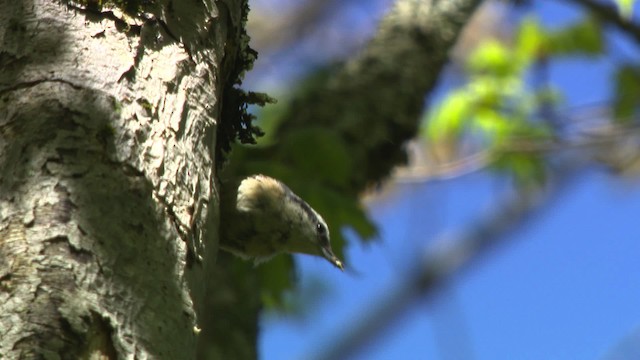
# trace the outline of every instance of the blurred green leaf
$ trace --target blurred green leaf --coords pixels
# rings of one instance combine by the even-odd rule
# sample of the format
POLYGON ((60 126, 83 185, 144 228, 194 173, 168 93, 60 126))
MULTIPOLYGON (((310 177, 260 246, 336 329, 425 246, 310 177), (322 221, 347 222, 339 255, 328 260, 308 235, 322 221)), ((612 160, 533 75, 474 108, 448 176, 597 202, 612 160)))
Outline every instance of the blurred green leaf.
POLYGON ((470 114, 472 103, 471 98, 466 91, 453 91, 437 108, 427 123, 427 137, 431 139, 437 139, 444 136, 448 137, 455 136, 461 132, 464 122, 470 114))
POLYGON ((351 158, 342 139, 338 137, 336 133, 328 129, 310 127, 294 132, 281 144, 282 150, 287 156, 302 178, 315 178, 326 185, 331 185, 341 187, 346 185, 352 167, 351 158))
POLYGON ((292 289, 295 281, 295 269, 292 257, 289 255, 278 255, 267 262, 259 265, 259 274, 262 293, 261 295, 263 304, 269 308, 286 308, 283 296, 286 290, 292 289))
POLYGON ((499 171, 504 171, 512 175, 515 182, 518 186, 529 186, 533 185, 538 186, 543 185, 547 177, 547 173, 544 160, 542 157, 529 153, 519 153, 504 153, 494 162, 493 167, 499 171))
POLYGON ((631 18, 633 14, 633 9, 635 2, 635 0, 615 0, 618 5, 620 9, 621 14, 627 19, 631 19, 631 18))
POLYGON ((471 55, 467 63, 468 69, 473 73, 489 73, 498 76, 506 76, 514 73, 514 63, 511 52, 507 49, 505 45, 495 40, 491 39, 486 42, 481 44, 471 55))
POLYGON ((474 126, 476 126, 491 138, 503 136, 508 132, 509 124, 509 119, 506 118, 501 114, 493 109, 486 108, 476 111, 475 117, 474 126))
MULTIPOLYGON (((327 209, 331 219, 341 226, 349 226, 364 240, 371 239, 377 235, 377 228, 369 219, 364 209, 360 204, 360 202, 356 199, 347 198, 335 191, 326 191, 323 195, 327 205, 331 204, 335 208, 331 209, 327 209)), ((334 233, 340 230, 339 228, 334 233)))
POLYGON ((505 100, 522 95, 523 82, 519 76, 514 76, 497 78, 490 76, 478 76, 471 81, 468 86, 470 100, 479 106, 486 107, 498 107, 504 104, 505 100))
POLYGON ((527 17, 521 23, 516 37, 515 56, 521 68, 527 66, 537 59, 543 49, 545 38, 544 32, 540 27, 538 20, 533 17, 527 17))
POLYGON ((604 42, 600 25, 598 21, 589 17, 582 20, 562 29, 549 33, 548 38, 548 44, 549 52, 554 55, 575 55, 580 54, 593 56, 602 54, 604 47, 604 42))
POLYGON ((256 124, 263 130, 265 134, 257 140, 257 146, 268 146, 278 141, 272 137, 276 132, 275 130, 280 124, 283 118, 283 114, 287 111, 289 104, 286 98, 284 99, 279 97, 278 102, 266 104, 263 106, 252 106, 250 109, 251 112, 256 112, 257 119, 256 124))
POLYGON ((613 106, 615 119, 619 121, 629 121, 636 112, 640 103, 640 70, 637 66, 629 65, 619 67, 616 76, 616 85, 614 102, 613 106))

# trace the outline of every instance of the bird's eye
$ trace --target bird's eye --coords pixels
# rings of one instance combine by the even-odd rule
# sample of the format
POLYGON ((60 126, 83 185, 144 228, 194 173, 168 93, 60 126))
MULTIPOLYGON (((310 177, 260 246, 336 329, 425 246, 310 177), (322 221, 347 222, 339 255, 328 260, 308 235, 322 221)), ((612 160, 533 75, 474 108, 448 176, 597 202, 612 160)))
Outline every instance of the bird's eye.
POLYGON ((329 240, 328 233, 327 229, 325 225, 321 223, 317 223, 316 226, 316 230, 318 238, 318 242, 321 246, 325 247, 329 246, 329 240))

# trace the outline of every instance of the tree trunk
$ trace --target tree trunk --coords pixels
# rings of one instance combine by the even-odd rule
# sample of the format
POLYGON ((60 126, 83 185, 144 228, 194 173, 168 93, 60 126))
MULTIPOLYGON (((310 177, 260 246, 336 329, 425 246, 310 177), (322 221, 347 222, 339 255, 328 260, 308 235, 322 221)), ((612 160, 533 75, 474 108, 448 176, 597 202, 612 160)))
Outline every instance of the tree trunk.
POLYGON ((100 9, 50 0, 0 0, 0 358, 130 358, 194 359, 199 328, 196 318, 204 312, 205 281, 217 250, 217 202, 213 166, 215 134, 222 95, 231 65, 239 45, 243 1, 219 2, 190 0, 137 5, 126 4, 127 15, 118 9, 100 9))

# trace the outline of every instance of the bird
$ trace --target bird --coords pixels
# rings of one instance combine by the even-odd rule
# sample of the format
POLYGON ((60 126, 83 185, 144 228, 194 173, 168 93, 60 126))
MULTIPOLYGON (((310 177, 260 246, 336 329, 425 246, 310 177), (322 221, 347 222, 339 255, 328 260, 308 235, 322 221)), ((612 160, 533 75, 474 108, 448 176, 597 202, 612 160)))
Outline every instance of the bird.
POLYGON ((295 253, 319 256, 325 259, 340 270, 344 270, 343 264, 333 252, 330 241, 329 229, 322 216, 282 182, 266 175, 256 174, 240 180, 221 185, 220 248, 244 259, 253 259, 256 265, 266 261, 281 253, 295 253))

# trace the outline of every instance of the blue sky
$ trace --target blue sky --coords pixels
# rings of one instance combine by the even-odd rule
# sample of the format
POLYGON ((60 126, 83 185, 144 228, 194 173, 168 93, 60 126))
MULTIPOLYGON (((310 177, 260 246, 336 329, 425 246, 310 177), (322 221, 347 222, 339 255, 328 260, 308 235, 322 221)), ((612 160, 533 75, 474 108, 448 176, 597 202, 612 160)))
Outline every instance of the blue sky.
MULTIPOLYGON (((540 213, 511 235, 506 245, 493 251, 450 281, 437 296, 419 300, 352 358, 361 359, 605 359, 620 342, 640 329, 640 180, 615 178, 597 169, 589 169, 571 182, 558 198, 545 205, 540 213)), ((354 240, 348 248, 348 260, 356 271, 341 273, 320 259, 301 256, 301 289, 312 289, 320 280, 326 288, 300 318, 268 313, 263 317, 260 350, 261 359, 307 359, 321 351, 360 319, 405 278, 411 264, 430 242, 444 234, 462 229, 478 221, 490 210, 505 187, 505 182, 485 171, 448 181, 400 184, 391 195, 369 204, 370 214, 380 228, 380 240, 365 246, 354 240)), ((567 109, 611 99, 610 75, 618 60, 602 59, 569 59, 552 63, 551 80, 564 90, 567 109)), ((535 1, 537 14, 547 26, 557 26, 577 17, 577 12, 562 1, 535 1)), ((286 73, 269 65, 270 72, 261 76, 258 62, 257 73, 249 77, 248 88, 257 89, 252 84, 265 84, 286 73)), ((612 34, 610 39, 625 58, 640 59, 638 51, 626 45, 620 36, 612 34)), ((365 22, 378 18, 381 1, 376 1, 376 9, 365 22)), ((361 5, 354 14, 363 20, 363 9, 361 5)), ((640 358, 639 345, 634 356, 622 358, 640 358)), ((300 55, 290 54, 289 59, 300 59, 300 55)))
MULTIPOLYGON (((444 359, 439 350, 455 354, 472 354, 474 359, 599 359, 621 340, 640 327, 640 282, 637 216, 640 212, 640 188, 629 186, 596 172, 590 172, 574 181, 568 191, 515 233, 507 245, 496 250, 453 280, 436 298, 420 301, 377 338, 355 359, 444 359), (446 339, 436 344, 436 333, 446 339)), ((456 222, 466 223, 465 218, 476 217, 490 207, 495 180, 483 173, 445 183, 403 186, 397 198, 383 205, 372 207, 372 216, 382 227, 382 243, 366 247, 352 246, 348 257, 359 271, 358 275, 342 274, 327 267, 323 260, 301 257, 303 288, 306 279, 322 278, 330 286, 329 291, 303 319, 269 316, 265 318, 261 348, 264 359, 306 359, 308 352, 318 351, 375 305, 375 299, 383 299, 408 270, 406 263, 413 259, 412 253, 443 229, 457 230, 456 222), (446 204, 435 217, 426 205, 446 204)))

